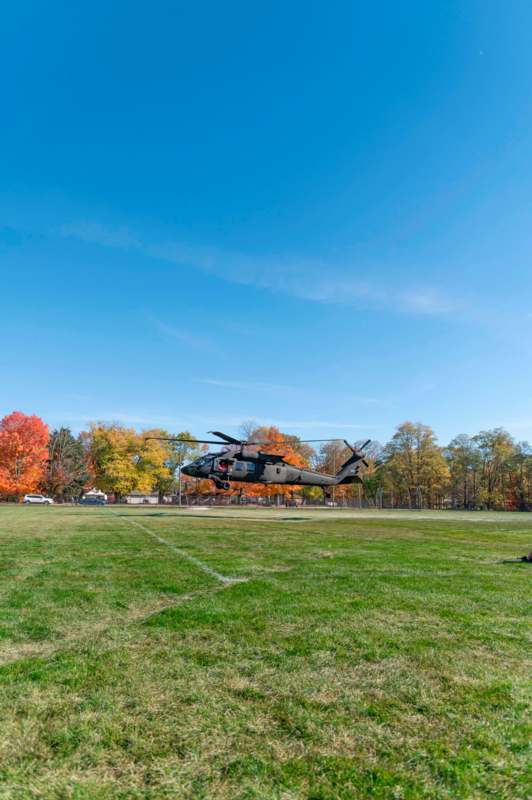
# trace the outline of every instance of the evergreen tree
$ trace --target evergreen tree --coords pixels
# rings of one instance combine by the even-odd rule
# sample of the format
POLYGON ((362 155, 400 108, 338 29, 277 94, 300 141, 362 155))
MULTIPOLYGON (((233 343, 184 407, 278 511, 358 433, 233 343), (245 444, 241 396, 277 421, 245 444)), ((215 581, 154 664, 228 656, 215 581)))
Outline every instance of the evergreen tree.
POLYGON ((43 482, 43 488, 47 493, 60 500, 70 500, 79 496, 82 492, 90 478, 86 453, 81 440, 73 436, 70 429, 62 427, 51 434, 48 447, 48 463, 43 482))

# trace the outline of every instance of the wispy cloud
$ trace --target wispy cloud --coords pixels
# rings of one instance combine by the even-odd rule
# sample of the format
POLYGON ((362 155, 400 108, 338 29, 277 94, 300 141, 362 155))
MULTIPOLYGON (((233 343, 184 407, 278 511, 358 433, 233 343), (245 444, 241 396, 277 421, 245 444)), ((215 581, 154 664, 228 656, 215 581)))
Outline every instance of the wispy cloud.
POLYGON ((272 391, 291 392, 296 391, 295 387, 259 381, 242 381, 224 380, 204 378, 193 379, 197 383, 209 385, 222 388, 233 389, 247 391, 272 391))
POLYGON ((361 405, 379 407, 384 408, 388 408, 392 406, 392 403, 383 399, 374 397, 357 396, 353 397, 353 401, 361 405))
POLYGON ((400 294, 400 300, 404 305, 404 310, 415 312, 421 314, 443 314, 452 312, 459 309, 459 303, 455 300, 443 295, 441 292, 434 288, 420 288, 416 290, 411 290, 404 293, 400 294))
POLYGON ((83 221, 60 226, 60 234, 103 246, 125 249, 140 249, 146 256, 184 267, 192 267, 232 282, 282 293, 307 301, 346 306, 360 306, 421 315, 441 315, 460 310, 461 303, 437 287, 428 285, 402 286, 387 286, 378 280, 370 281, 365 277, 362 266, 350 263, 336 264, 310 259, 297 259, 275 256, 257 258, 212 247, 192 245, 177 241, 151 242, 143 240, 126 228, 113 228, 93 222, 83 221))
POLYGON ((187 330, 179 329, 156 318, 150 317, 149 320, 156 330, 165 336, 175 340, 188 347, 198 349, 213 350, 213 345, 208 339, 196 335, 187 330))
POLYGON ((164 243, 147 244, 145 248, 147 255, 159 259, 185 266, 195 266, 207 270, 216 270, 221 266, 220 261, 220 252, 215 248, 196 246, 192 246, 179 242, 168 242, 164 243))
MULTIPOLYGON (((300 298, 328 304, 333 304, 346 306, 359 305, 405 313, 411 313, 423 315, 444 314, 458 310, 459 306, 456 300, 445 296, 435 287, 417 287, 404 291, 391 288, 378 288, 365 282, 335 274, 325 263, 319 269, 314 266, 310 267, 305 277, 301 275, 289 275, 273 282, 269 288, 282 290, 300 298)), ((346 272, 350 272, 353 268, 344 267, 346 272)))
POLYGON ((298 298, 315 302, 348 306, 363 305, 401 312, 423 315, 446 314, 460 309, 460 303, 434 286, 414 286, 404 289, 388 288, 375 285, 356 275, 357 267, 351 264, 337 266, 321 261, 308 259, 298 260, 282 258, 252 259, 241 254, 223 252, 214 248, 190 247, 175 242, 149 247, 148 251, 151 256, 182 265, 190 265, 223 277, 233 282, 285 293, 298 298))
POLYGON ((142 242, 127 228, 123 227, 115 228, 95 222, 87 221, 80 221, 61 225, 59 229, 60 235, 67 238, 74 238, 85 242, 102 246, 124 249, 137 248, 143 248, 142 242))

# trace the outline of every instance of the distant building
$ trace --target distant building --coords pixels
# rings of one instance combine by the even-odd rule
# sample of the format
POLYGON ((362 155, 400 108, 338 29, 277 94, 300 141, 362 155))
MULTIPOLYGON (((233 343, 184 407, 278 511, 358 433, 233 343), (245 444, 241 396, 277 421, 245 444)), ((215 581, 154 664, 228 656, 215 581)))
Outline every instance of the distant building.
POLYGON ((83 494, 83 499, 97 499, 107 501, 108 499, 107 494, 95 488, 93 488, 83 494))
POLYGON ((130 504, 149 504, 154 505, 158 504, 158 499, 159 499, 157 494, 146 494, 139 492, 132 492, 127 495, 124 498, 125 503, 130 504))

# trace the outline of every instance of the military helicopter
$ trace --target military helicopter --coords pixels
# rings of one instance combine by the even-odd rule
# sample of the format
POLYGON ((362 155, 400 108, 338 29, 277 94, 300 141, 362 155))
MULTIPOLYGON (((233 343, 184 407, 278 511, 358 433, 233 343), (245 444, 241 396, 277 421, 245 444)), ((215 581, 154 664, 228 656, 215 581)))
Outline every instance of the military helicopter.
MULTIPOLYGON (((267 447, 269 443, 240 440, 218 431, 209 431, 212 436, 216 436, 223 441, 187 439, 172 437, 149 437, 165 441, 188 442, 196 444, 216 444, 224 448, 218 453, 209 452, 182 468, 182 473, 195 478, 212 480, 218 489, 229 489, 232 481, 269 484, 284 484, 302 486, 320 486, 324 488, 361 481, 358 474, 361 469, 368 466, 364 450, 372 440, 367 440, 359 449, 345 440, 345 445, 352 451, 352 455, 347 459, 335 475, 330 475, 289 464, 283 456, 266 452, 256 448, 267 447)), ((299 440, 303 443, 335 441, 342 441, 337 439, 319 439, 315 440, 299 440)), ((274 444, 294 444, 294 442, 286 440, 274 444)))

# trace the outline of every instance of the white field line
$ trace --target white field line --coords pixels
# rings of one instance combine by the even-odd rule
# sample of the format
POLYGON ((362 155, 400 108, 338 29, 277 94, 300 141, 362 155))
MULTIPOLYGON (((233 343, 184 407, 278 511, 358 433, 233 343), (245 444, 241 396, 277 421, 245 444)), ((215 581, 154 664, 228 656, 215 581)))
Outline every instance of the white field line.
POLYGON ((226 576, 216 571, 200 560, 160 536, 138 521, 130 519, 126 515, 121 515, 109 509, 110 513, 131 524, 137 526, 157 541, 174 551, 177 555, 193 564, 206 574, 214 578, 225 585, 246 582, 248 578, 235 578, 226 576))

